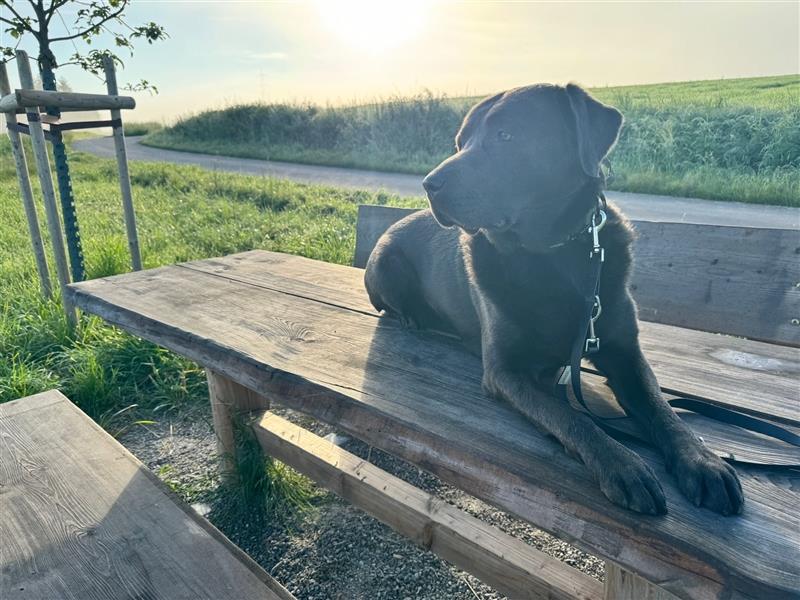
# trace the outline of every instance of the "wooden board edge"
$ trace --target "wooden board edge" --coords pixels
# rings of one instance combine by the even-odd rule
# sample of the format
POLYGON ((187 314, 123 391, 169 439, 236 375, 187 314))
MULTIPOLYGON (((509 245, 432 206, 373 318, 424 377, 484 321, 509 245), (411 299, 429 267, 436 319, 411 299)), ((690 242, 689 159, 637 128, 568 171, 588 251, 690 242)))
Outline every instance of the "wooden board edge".
POLYGON ((454 565, 471 573, 509 597, 516 598, 590 599, 602 597, 602 584, 585 574, 413 486, 304 429, 270 412, 264 412, 253 427, 259 441, 265 452, 303 473, 371 515, 454 565))

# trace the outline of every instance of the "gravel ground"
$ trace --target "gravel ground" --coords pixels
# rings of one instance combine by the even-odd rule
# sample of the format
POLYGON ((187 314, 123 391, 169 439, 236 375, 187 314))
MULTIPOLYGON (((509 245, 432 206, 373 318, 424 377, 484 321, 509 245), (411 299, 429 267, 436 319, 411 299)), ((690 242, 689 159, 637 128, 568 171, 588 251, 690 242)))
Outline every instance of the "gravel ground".
MULTIPOLYGON (((301 600, 353 599, 358 600, 450 600, 499 599, 504 597, 485 584, 421 549, 376 520, 329 493, 320 491, 312 509, 297 517, 280 520, 267 518, 261 511, 245 510, 235 499, 216 493, 215 442, 209 411, 199 409, 166 418, 156 425, 135 427, 120 436, 119 441, 193 506, 301 600)), ((602 579, 604 570, 602 561, 442 482, 436 477, 357 440, 348 440, 343 447, 398 477, 444 499, 450 503, 598 579, 602 579)), ((277 413, 321 435, 333 434, 330 427, 288 410, 276 409, 277 413)))

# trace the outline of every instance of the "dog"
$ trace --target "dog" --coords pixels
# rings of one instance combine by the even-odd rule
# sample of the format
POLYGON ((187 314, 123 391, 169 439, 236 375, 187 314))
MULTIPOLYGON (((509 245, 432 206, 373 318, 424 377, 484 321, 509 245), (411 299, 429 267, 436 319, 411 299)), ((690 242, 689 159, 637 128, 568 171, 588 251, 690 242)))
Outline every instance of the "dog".
MULTIPOLYGON (((408 216, 388 229, 369 256, 364 283, 374 308, 410 327, 452 332, 483 360, 483 387, 488 394, 506 401, 564 446, 566 451, 586 466, 609 501, 638 513, 655 515, 667 513, 665 494, 654 473, 639 456, 605 433, 587 413, 577 410, 554 392, 561 367, 568 362, 585 301, 579 290, 588 276, 592 238, 586 234, 602 193, 601 163, 616 143, 624 120, 619 111, 596 100, 579 86, 539 84, 501 92, 476 104, 466 116, 455 139, 455 153, 430 172, 422 182, 431 208, 408 216)), ((623 409, 662 452, 668 469, 689 501, 724 515, 740 514, 745 499, 735 470, 706 448, 662 398, 658 382, 639 345, 636 307, 629 288, 633 234, 629 223, 617 208, 609 203, 602 236, 605 261, 598 287, 603 311, 595 326, 603 346, 587 357, 604 376, 623 409)))

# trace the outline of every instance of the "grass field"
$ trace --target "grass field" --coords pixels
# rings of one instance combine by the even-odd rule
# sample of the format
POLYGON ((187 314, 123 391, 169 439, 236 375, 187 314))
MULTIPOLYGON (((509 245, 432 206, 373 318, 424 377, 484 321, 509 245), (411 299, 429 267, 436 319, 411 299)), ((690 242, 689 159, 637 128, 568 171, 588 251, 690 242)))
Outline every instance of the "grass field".
MULTIPOLYGON (((600 88, 591 90, 601 99, 620 108, 627 118, 620 142, 611 157, 615 174, 611 189, 759 203, 800 206, 800 76, 789 76, 600 88)), ((148 144, 171 149, 296 162, 417 173, 425 173, 452 152, 454 134, 466 111, 478 98, 448 98, 423 93, 413 98, 398 98, 352 107, 323 107, 312 105, 243 105, 205 112, 185 119, 146 138, 148 144)))

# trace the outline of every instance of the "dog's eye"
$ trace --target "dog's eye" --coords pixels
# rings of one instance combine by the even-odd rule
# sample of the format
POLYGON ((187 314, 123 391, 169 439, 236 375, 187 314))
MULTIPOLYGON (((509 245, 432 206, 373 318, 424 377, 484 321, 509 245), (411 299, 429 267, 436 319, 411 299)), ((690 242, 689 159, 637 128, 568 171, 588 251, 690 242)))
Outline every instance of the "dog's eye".
POLYGON ((503 130, 499 130, 497 134, 498 141, 502 141, 506 142, 511 140, 512 138, 512 134, 507 132, 503 130))

